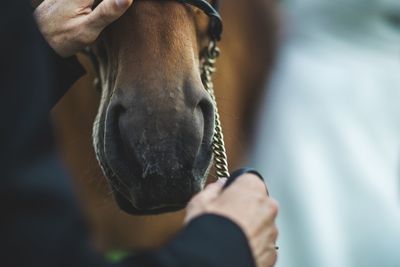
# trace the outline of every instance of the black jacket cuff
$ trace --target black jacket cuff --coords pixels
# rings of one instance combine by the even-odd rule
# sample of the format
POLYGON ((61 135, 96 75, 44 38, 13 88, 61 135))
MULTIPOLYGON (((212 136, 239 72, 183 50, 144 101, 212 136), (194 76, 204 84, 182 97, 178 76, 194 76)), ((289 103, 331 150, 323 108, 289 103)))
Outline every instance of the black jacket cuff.
POLYGON ((247 239, 244 233, 240 227, 229 219, 217 215, 207 214, 194 219, 170 244, 152 255, 147 255, 145 262, 145 266, 165 266, 188 267, 221 267, 225 266, 234 267, 255 267, 255 262, 247 239))

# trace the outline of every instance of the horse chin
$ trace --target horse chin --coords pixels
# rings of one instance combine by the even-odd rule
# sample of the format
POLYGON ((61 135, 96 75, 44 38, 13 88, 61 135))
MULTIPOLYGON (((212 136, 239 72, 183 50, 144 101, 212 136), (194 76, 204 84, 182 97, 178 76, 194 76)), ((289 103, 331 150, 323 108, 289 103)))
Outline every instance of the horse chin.
MULTIPOLYGON (((117 190, 114 189, 114 196, 117 203, 121 209, 129 214, 136 215, 153 215, 177 211, 185 208, 190 199, 204 187, 206 176, 202 177, 185 177, 185 179, 166 179, 166 177, 161 177, 147 181, 141 181, 130 188, 121 187, 117 190)), ((115 185, 116 181, 109 183, 115 185)))
POLYGON ((122 194, 117 192, 114 196, 119 207, 121 209, 125 212, 132 215, 156 215, 171 212, 175 212, 184 209, 186 206, 187 202, 178 203, 174 204, 159 203, 158 205, 151 205, 147 206, 137 207, 129 200, 123 195, 122 194))
POLYGON ((134 167, 137 163, 121 160, 119 165, 114 165, 112 161, 104 162, 101 165, 108 181, 113 191, 114 197, 118 205, 124 212, 134 215, 154 215, 182 210, 194 195, 201 191, 205 185, 212 159, 212 155, 211 151, 207 151, 203 157, 199 157, 194 164, 193 168, 170 171, 168 164, 162 167, 168 170, 161 173, 164 175, 154 174, 149 175, 134 169, 134 167), (120 168, 122 163, 126 168, 120 168))

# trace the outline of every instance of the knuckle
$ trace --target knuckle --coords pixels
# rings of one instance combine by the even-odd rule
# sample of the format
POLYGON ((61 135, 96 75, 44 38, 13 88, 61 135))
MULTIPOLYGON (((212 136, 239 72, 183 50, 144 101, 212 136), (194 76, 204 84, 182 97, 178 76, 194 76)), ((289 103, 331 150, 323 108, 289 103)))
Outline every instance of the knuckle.
POLYGON ((121 8, 118 6, 117 1, 110 1, 104 5, 100 7, 100 11, 101 17, 99 18, 102 18, 104 23, 110 23, 119 16, 121 12, 121 8))
POLYGON ((276 225, 275 224, 272 228, 270 236, 273 241, 276 241, 278 237, 279 233, 279 231, 276 225))
POLYGON ((251 185, 252 189, 253 190, 261 192, 265 194, 266 189, 266 185, 258 176, 251 174, 250 173, 251 179, 248 179, 251 185))
POLYGON ((253 174, 244 174, 234 183, 233 183, 231 187, 234 188, 239 188, 243 191, 244 190, 254 192, 263 192, 265 195, 265 185, 261 179, 255 175, 253 174))
POLYGON ((86 24, 87 25, 83 25, 80 29, 82 29, 78 32, 79 36, 79 39, 82 45, 88 45, 95 41, 95 40, 97 37, 96 31, 86 24))
POLYGON ((90 33, 86 36, 85 37, 83 41, 84 41, 85 46, 92 45, 97 39, 99 35, 98 33, 93 32, 91 33, 90 33))
POLYGON ((266 200, 267 196, 266 195, 262 193, 257 192, 253 194, 253 198, 258 202, 261 204, 263 204, 266 200))
POLYGON ((266 195, 258 192, 251 192, 251 194, 248 194, 246 198, 248 202, 254 205, 259 208, 265 209, 266 199, 267 198, 266 195))
POLYGON ((111 4, 111 10, 114 12, 118 12, 121 8, 117 3, 117 1, 112 1, 111 4))
POLYGON ((274 200, 272 199, 268 199, 268 208, 273 216, 273 217, 277 217, 277 216, 279 212, 279 207, 278 203, 274 200))
POLYGON ((82 24, 78 24, 76 25, 70 26, 68 35, 70 36, 69 39, 73 39, 77 44, 81 46, 89 44, 90 42, 88 31, 88 27, 86 25, 82 24))
POLYGON ((266 209, 265 200, 266 197, 264 195, 257 193, 255 194, 253 194, 247 197, 246 200, 250 206, 251 204, 252 206, 252 207, 260 212, 260 215, 268 216, 267 211, 269 209, 266 209))
POLYGON ((115 18, 113 15, 107 12, 103 12, 103 15, 99 18, 99 22, 102 27, 105 27, 112 23, 115 18))

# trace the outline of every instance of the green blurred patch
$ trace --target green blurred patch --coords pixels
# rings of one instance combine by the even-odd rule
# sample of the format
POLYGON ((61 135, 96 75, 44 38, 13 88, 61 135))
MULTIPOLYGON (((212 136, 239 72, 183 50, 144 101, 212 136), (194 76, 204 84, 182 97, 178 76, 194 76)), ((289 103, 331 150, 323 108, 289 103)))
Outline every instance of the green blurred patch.
POLYGON ((106 252, 105 259, 112 263, 116 263, 121 261, 126 258, 132 255, 132 253, 131 252, 123 251, 115 250, 117 251, 111 251, 107 253, 106 252))

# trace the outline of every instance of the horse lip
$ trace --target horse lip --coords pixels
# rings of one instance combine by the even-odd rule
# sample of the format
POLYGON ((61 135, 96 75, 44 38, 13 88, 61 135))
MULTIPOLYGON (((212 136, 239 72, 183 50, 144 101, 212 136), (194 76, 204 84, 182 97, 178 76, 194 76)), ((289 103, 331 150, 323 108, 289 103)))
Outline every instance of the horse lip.
POLYGON ((193 166, 188 170, 186 175, 176 175, 171 174, 171 177, 160 176, 138 171, 133 170, 141 167, 139 166, 133 167, 133 165, 138 165, 136 156, 131 154, 128 158, 125 153, 119 155, 118 166, 106 156, 106 165, 109 169, 106 173, 110 184, 115 187, 113 191, 116 199, 120 208, 129 214, 136 215, 152 215, 177 211, 185 208, 193 195, 201 190, 205 182, 210 165, 211 167, 212 157, 211 148, 205 153, 208 155, 201 159, 196 159, 193 166), (137 187, 145 187, 147 182, 147 189, 152 186, 148 183, 153 183, 160 188, 148 189, 153 191, 153 195, 163 190, 169 190, 173 191, 176 187, 180 188, 177 199, 171 194, 171 198, 164 191, 164 198, 156 202, 156 197, 150 198, 146 200, 144 195, 145 189, 135 189, 135 182, 137 187), (132 177, 132 173, 139 173, 137 177, 132 177), (124 165, 123 169, 119 168, 120 164, 124 165), (204 165, 207 165, 206 171, 203 169, 204 165), (165 189, 159 185, 164 183, 165 189), (187 186, 181 184, 186 182, 187 186), (143 203, 137 203, 138 200, 143 203))
POLYGON ((152 206, 144 207, 137 207, 134 205, 128 200, 131 205, 127 206, 120 206, 124 211, 130 214, 135 215, 155 215, 170 212, 178 211, 184 209, 187 205, 188 202, 183 203, 171 204, 161 204, 152 206))
POLYGON ((119 192, 115 192, 115 198, 120 208, 127 213, 133 215, 156 215, 169 212, 175 212, 184 209, 186 206, 188 201, 183 203, 171 203, 167 204, 165 203, 161 203, 157 205, 148 206, 144 207, 137 207, 134 202, 127 198, 119 192))
POLYGON ((193 170, 188 171, 186 175, 176 175, 171 174, 171 177, 147 174, 146 178, 143 178, 144 173, 140 173, 137 177, 132 177, 132 169, 130 169, 131 164, 126 164, 128 158, 122 157, 119 161, 120 164, 125 165, 125 169, 120 169, 107 159, 105 166, 108 167, 107 176, 109 183, 113 188, 114 194, 120 208, 126 212, 135 215, 158 214, 180 210, 186 207, 192 196, 196 193, 201 190, 203 183, 198 183, 199 179, 203 181, 204 177, 197 177, 192 174, 193 170), (178 193, 174 195, 171 191, 177 191, 178 193))

